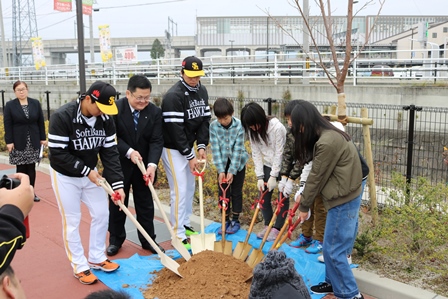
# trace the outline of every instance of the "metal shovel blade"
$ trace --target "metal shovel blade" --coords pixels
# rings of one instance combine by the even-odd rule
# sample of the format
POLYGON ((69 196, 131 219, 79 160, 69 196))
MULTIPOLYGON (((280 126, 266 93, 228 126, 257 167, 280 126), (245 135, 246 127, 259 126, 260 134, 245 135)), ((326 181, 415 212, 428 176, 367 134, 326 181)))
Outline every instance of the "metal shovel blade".
POLYGON ((205 233, 201 232, 201 233, 195 235, 191 235, 190 238, 191 249, 194 255, 202 251, 209 250, 213 251, 214 249, 214 244, 216 240, 216 238, 215 234, 205 233))
POLYGON ((253 247, 246 242, 238 242, 233 253, 233 256, 238 259, 243 261, 246 260, 247 257, 252 248, 253 247))
POLYGON ((253 268, 259 263, 263 260, 264 256, 263 251, 262 253, 262 248, 258 249, 254 249, 251 253, 246 262, 251 268, 253 268))
MULTIPOLYGON (((175 273, 181 277, 182 277, 178 270, 180 266, 178 263, 164 253, 160 249, 153 239, 149 235, 146 231, 123 203, 118 199, 117 203, 120 208, 128 217, 134 224, 138 230, 143 236, 150 244, 157 253, 163 266, 175 273)), ((113 198, 114 197, 114 193, 112 189, 109 184, 105 181, 101 181, 99 182, 109 195, 113 198)))
POLYGON ((232 255, 232 242, 230 241, 226 241, 220 240, 222 241, 216 241, 214 244, 214 251, 217 252, 223 253, 227 255, 232 255))
MULTIPOLYGON (((191 249, 194 255, 202 251, 209 250, 214 251, 214 242, 216 241, 216 237, 214 233, 205 233, 204 216, 203 193, 202 179, 201 175, 198 176, 199 188, 199 193, 200 213, 201 229, 201 233, 195 235, 191 235, 190 238, 191 249)), ((205 161, 197 161, 200 163, 204 163, 203 169, 197 173, 203 173, 205 169, 205 161)))
POLYGON ((156 251, 159 257, 161 262, 165 267, 178 275, 182 277, 183 276, 179 273, 178 269, 180 265, 178 263, 161 251, 157 245, 148 234, 144 229, 125 206, 120 202, 119 205, 120 207, 126 214, 135 225, 140 232, 150 244, 156 251))

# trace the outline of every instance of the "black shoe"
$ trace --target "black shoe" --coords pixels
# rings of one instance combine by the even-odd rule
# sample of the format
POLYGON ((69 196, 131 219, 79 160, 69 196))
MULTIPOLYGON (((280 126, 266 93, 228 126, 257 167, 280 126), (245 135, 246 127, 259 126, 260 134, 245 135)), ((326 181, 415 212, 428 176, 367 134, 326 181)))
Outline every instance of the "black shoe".
POLYGON ((363 295, 362 295, 360 292, 357 296, 353 297, 353 299, 364 299, 363 295))
POLYGON ((324 294, 333 293, 333 290, 332 285, 326 282, 322 282, 317 285, 311 286, 311 291, 315 294, 324 294))
POLYGON ((106 252, 108 256, 113 256, 117 254, 118 253, 121 246, 119 246, 111 244, 111 245, 108 246, 106 252))
POLYGON ((38 196, 36 194, 34 197, 34 202, 40 202, 40 198, 36 197, 38 196))
MULTIPOLYGON (((151 251, 153 254, 157 254, 157 251, 149 244, 142 244, 142 247, 143 249, 151 251)), ((156 243, 159 249, 163 252, 165 252, 165 249, 162 247, 157 243, 156 243)))

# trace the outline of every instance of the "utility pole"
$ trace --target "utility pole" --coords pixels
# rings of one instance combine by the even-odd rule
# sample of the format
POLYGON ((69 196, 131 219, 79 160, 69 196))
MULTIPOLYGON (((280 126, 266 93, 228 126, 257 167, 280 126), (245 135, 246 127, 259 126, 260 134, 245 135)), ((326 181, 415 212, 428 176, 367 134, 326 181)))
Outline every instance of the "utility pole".
POLYGON ((269 62, 269 16, 267 17, 266 32, 267 32, 266 35, 266 39, 267 43, 266 48, 266 62, 269 62))
MULTIPOLYGON (((307 70, 308 61, 306 61, 310 58, 308 57, 309 53, 309 34, 308 27, 304 24, 303 33, 303 50, 306 56, 304 60, 305 60, 304 64, 303 65, 303 84, 308 86, 309 82, 309 74, 307 70)), ((309 24, 309 0, 303 0, 304 16, 304 20, 305 24, 308 24, 309 24)))
POLYGON ((0 19, 1 33, 0 31, 1 36, 1 40, 2 58, 2 67, 6 67, 8 66, 7 55, 7 50, 6 45, 4 28, 3 13, 2 7, 1 0, 0 1, 0 19))
POLYGON ((229 41, 231 44, 231 62, 233 65, 233 46, 234 40, 229 40, 229 41))
MULTIPOLYGON (((90 43, 90 63, 95 63, 95 51, 94 47, 95 47, 94 41, 93 30, 93 12, 97 12, 101 9, 97 8, 95 9, 93 8, 92 7, 92 12, 89 16, 89 25, 90 43)), ((96 4, 96 1, 93 1, 93 4, 96 4)))
POLYGON ((92 12, 89 16, 89 26, 90 44, 90 63, 94 63, 95 58, 94 57, 94 45, 93 28, 93 9, 92 12))
POLYGON ((233 57, 233 46, 234 40, 229 40, 229 41, 231 44, 231 65, 232 67, 231 76, 234 84, 234 74, 235 76, 234 72, 233 57))
POLYGON ((13 55, 12 66, 20 66, 32 63, 32 55, 23 55, 23 49, 27 49, 32 48, 31 43, 31 37, 38 37, 38 32, 34 0, 13 0, 12 11, 13 34, 12 41, 13 55))
POLYGON ((86 91, 85 61, 84 52, 84 34, 83 21, 82 4, 82 0, 76 0, 76 14, 77 24, 78 54, 79 72, 79 76, 80 94, 87 92, 86 91))

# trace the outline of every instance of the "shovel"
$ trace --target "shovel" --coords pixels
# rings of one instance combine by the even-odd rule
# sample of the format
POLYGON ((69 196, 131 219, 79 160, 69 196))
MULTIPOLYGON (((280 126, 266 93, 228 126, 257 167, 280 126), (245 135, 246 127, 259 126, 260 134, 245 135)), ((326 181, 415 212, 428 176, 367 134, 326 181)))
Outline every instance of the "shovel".
POLYGON ((161 262, 165 267, 173 272, 179 276, 182 277, 178 270, 180 266, 176 261, 171 258, 161 251, 156 243, 152 239, 132 214, 127 208, 121 201, 120 195, 112 189, 108 182, 104 180, 99 180, 99 183, 106 191, 111 197, 114 202, 117 202, 120 208, 129 218, 135 225, 140 232, 150 244, 157 253, 159 257, 161 262))
POLYGON ((210 234, 205 234, 204 216, 203 201, 203 194, 202 177, 204 173, 206 165, 206 160, 198 160, 198 163, 203 164, 203 167, 201 171, 195 170, 194 175, 198 176, 199 186, 199 194, 200 210, 201 228, 201 232, 195 235, 191 235, 190 238, 191 248, 194 255, 202 251, 209 250, 214 250, 214 242, 216 241, 216 237, 214 233, 210 234))
POLYGON ((222 180, 224 181, 220 184, 220 187, 222 191, 222 196, 220 197, 222 214, 222 240, 220 241, 216 241, 214 244, 214 251, 223 253, 227 255, 232 255, 232 242, 230 241, 226 241, 225 237, 226 231, 226 212, 228 208, 227 204, 230 200, 226 197, 226 193, 230 186, 230 184, 228 184, 226 180, 222 180), (225 188, 223 188, 223 184, 225 184, 228 186, 225 188))
POLYGON ((280 245, 279 242, 285 231, 289 226, 290 224, 291 226, 293 222, 293 218, 295 215, 295 213, 298 208, 300 204, 300 202, 296 202, 292 209, 288 210, 288 216, 285 221, 285 222, 278 235, 274 241, 270 249, 270 250, 277 249, 283 244, 281 243, 280 245))
POLYGON ((276 210, 272 217, 270 222, 265 233, 259 248, 252 251, 246 262, 251 268, 253 268, 264 258, 264 254, 262 251, 264 245, 272 228, 274 224, 278 214, 279 214, 284 202, 286 198, 285 196, 284 198, 282 193, 280 193, 280 197, 277 206, 276 210))
POLYGON ((244 261, 247 257, 252 248, 252 246, 248 244, 248 242, 260 209, 260 205, 262 205, 264 196, 269 192, 266 188, 264 192, 260 192, 260 196, 258 200, 257 198, 251 208, 256 207, 254 213, 251 223, 244 242, 238 242, 236 247, 233 253, 233 256, 238 259, 244 261))
MULTIPOLYGON (((276 244, 275 249, 276 249, 280 248, 282 244, 286 241, 287 238, 291 238, 292 233, 294 230, 298 225, 304 223, 299 219, 297 219, 291 226, 291 223, 289 229, 288 227, 288 232, 281 237, 280 241, 276 244)), ((308 220, 311 215, 311 210, 309 210, 308 215, 306 220, 308 220)), ((292 221, 291 222, 292 224, 292 221)))
POLYGON ((151 192, 154 200, 156 203, 160 212, 161 212, 163 218, 166 225, 167 226, 171 236, 171 243, 176 250, 180 253, 183 258, 187 261, 191 258, 189 251, 185 248, 181 241, 177 237, 172 228, 168 218, 163 208, 159 198, 150 180, 145 176, 146 172, 143 162, 137 159, 137 164, 143 175, 143 177, 151 192))

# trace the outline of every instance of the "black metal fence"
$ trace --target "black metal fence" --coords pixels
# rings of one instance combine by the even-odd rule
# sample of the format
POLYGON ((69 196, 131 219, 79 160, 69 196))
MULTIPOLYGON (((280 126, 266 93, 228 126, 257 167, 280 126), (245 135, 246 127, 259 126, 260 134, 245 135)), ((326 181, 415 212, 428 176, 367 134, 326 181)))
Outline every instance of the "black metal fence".
MULTIPOLYGON (((391 181, 392 173, 397 172, 409 179, 420 177, 425 177, 434 185, 438 183, 444 183, 448 181, 448 166, 444 164, 442 155, 444 146, 448 146, 448 108, 404 106, 395 105, 361 104, 347 103, 347 116, 356 117, 361 117, 361 108, 366 108, 368 112, 368 117, 373 120, 373 124, 370 128, 371 142, 374 166, 373 172, 375 179, 378 203, 383 203, 388 189, 392 188, 391 181)), ((239 100, 235 98, 228 98, 234 102, 235 110, 235 116, 239 117, 243 106, 247 103, 253 101, 258 102, 265 110, 286 123, 283 113, 285 104, 289 101, 280 99, 249 99, 239 100)), ((346 130, 351 136, 362 152, 364 148, 364 142, 362 132, 362 126, 357 124, 348 124, 346 130)), ((327 102, 311 101, 323 113, 330 113, 332 106, 337 106, 337 102, 327 102)), ((213 104, 217 97, 212 97, 209 104, 213 104)))
MULTIPOLYGON (((448 108, 421 106, 423 107, 409 106, 347 103, 347 116, 356 117, 361 117, 361 108, 366 108, 368 112, 368 118, 373 119, 373 124, 370 128, 371 142, 374 166, 373 173, 375 178, 377 198, 379 203, 383 202, 388 193, 388 189, 392 188, 391 181, 392 173, 397 172, 409 179, 420 177, 426 177, 433 185, 448 182, 448 165, 444 165, 442 155, 444 146, 448 146, 448 108)), ((284 116, 284 106, 289 101, 281 99, 247 99, 227 98, 234 103, 235 116, 240 118, 241 110, 245 104, 252 101, 257 102, 264 108, 267 113, 274 115, 286 124, 284 116)), ((362 132, 362 126, 357 124, 347 124, 346 129, 362 152, 364 148, 364 142, 362 132)), ((337 102, 310 101, 323 113, 330 114, 332 106, 337 106, 337 102)), ((42 106, 47 120, 51 113, 49 105, 51 92, 46 92, 46 99, 42 106)), ((217 97, 210 97, 209 101, 212 106, 217 97)), ((2 91, 1 95, 3 108, 5 99, 2 91)))

